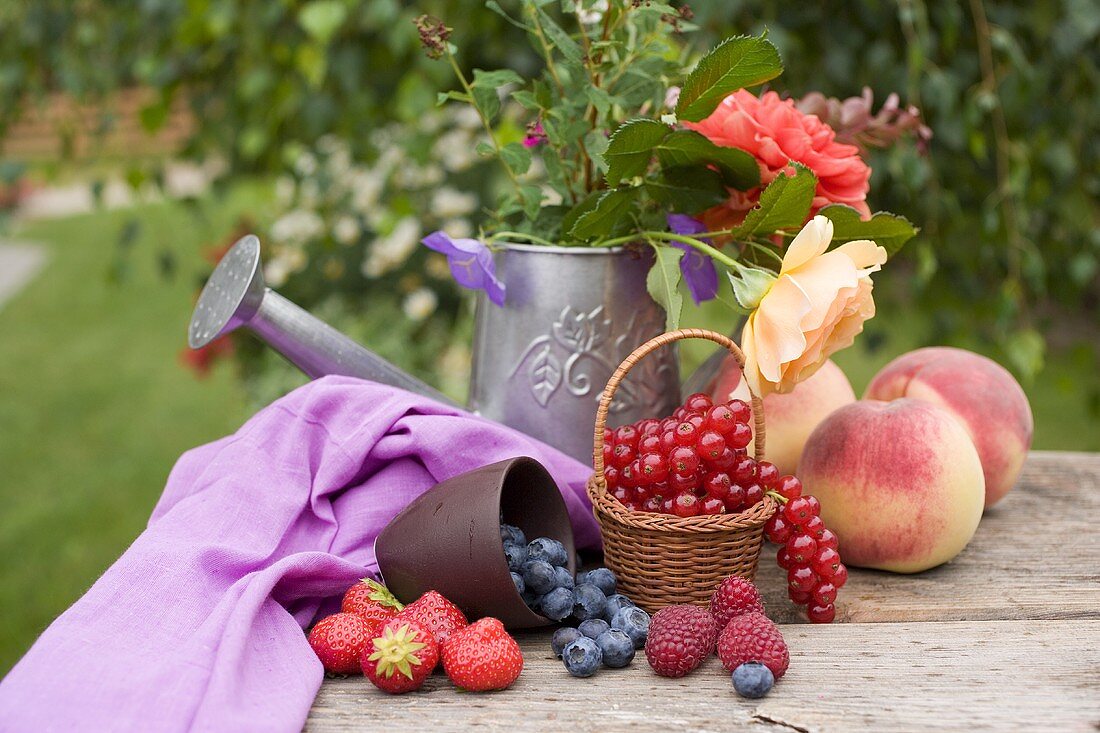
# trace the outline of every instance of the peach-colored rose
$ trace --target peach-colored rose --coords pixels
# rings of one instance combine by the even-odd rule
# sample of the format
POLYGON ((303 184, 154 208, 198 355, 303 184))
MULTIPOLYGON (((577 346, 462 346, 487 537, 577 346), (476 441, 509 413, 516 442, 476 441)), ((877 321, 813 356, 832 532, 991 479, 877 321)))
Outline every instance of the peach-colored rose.
MULTIPOLYGON (((725 98, 710 116, 697 123, 683 122, 685 127, 701 133, 717 145, 740 148, 756 157, 760 167, 762 184, 767 185, 793 161, 806 165, 819 178, 811 214, 831 203, 845 204, 857 209, 865 219, 871 215, 866 199, 871 171, 861 158, 858 147, 837 142, 832 128, 817 117, 799 111, 792 100, 783 100, 772 90, 758 97, 745 90, 740 90, 725 98)), ((728 201, 705 212, 701 217, 710 229, 730 228, 741 223, 745 214, 759 200, 759 189, 747 192, 732 191, 728 201)))
POLYGON ((870 274, 879 270, 887 257, 885 249, 868 240, 851 241, 827 252, 833 233, 833 223, 825 217, 816 215, 796 236, 785 253, 779 275, 749 317, 742 333, 741 347, 746 356, 746 377, 753 390, 762 397, 772 392, 788 392, 799 382, 809 377, 835 352, 851 345, 865 323, 875 312, 870 274))

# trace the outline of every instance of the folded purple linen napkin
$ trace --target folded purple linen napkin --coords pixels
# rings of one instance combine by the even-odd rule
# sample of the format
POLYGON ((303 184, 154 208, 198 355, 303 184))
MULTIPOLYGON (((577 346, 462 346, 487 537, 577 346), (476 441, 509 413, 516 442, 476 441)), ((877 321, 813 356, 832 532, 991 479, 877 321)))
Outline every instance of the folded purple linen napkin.
POLYGON ((580 548, 597 547, 600 535, 583 490, 590 468, 541 443, 504 426, 390 387, 343 377, 328 377, 306 385, 259 412, 234 435, 185 453, 175 466, 147 528, 81 599, 55 621, 0 684, 0 731, 136 730, 300 731, 324 674, 302 631, 322 609, 322 599, 338 595, 359 578, 377 569, 372 543, 381 530, 407 503, 443 479, 505 458, 528 454, 543 463, 561 486, 580 548))

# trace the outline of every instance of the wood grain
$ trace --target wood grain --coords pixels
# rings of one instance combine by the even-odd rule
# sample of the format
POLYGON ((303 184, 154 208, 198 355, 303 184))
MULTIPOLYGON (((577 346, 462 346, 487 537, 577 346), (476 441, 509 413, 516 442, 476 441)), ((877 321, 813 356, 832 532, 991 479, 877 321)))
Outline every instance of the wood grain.
POLYGON ((916 731, 920 730, 1061 731, 1096 731, 1100 724, 1100 621, 991 621, 892 624, 788 625, 782 628, 793 655, 790 670, 768 697, 755 701, 738 698, 716 657, 687 677, 673 681, 655 676, 641 657, 624 670, 602 670, 589 680, 572 679, 550 652, 548 633, 521 636, 527 666, 516 685, 508 691, 487 694, 459 693, 439 674, 420 692, 398 697, 385 696, 360 677, 325 682, 306 725, 309 731, 392 730, 426 730, 438 733, 469 730, 598 731, 602 733, 660 731, 916 731))
MULTIPOLYGON (((854 622, 929 621, 1019 619, 1100 619, 1100 535, 1095 528, 1100 512, 1100 454, 1050 452, 1032 452, 1017 486, 1004 500, 986 512, 971 543, 953 562, 913 576, 854 569, 838 600, 838 621, 854 622)), ((785 577, 774 561, 775 547, 765 544, 757 580, 771 617, 781 623, 804 623, 804 616, 786 599, 785 577)))

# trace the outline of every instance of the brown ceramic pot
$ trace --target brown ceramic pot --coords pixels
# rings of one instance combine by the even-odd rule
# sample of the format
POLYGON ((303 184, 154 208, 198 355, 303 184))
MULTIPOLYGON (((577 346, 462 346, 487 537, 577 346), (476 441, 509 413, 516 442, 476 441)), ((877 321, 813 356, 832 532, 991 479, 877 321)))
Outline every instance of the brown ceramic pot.
POLYGON ((543 466, 530 457, 518 457, 489 465, 441 482, 409 505, 386 526, 375 543, 376 557, 386 585, 402 602, 409 603, 428 590, 436 590, 461 608, 471 621, 484 616, 498 617, 508 628, 527 628, 547 625, 553 622, 529 609, 512 583, 500 536, 501 521, 521 528, 528 538, 549 537, 560 541, 566 547, 570 571, 575 573, 575 550, 571 524, 559 488, 543 466))

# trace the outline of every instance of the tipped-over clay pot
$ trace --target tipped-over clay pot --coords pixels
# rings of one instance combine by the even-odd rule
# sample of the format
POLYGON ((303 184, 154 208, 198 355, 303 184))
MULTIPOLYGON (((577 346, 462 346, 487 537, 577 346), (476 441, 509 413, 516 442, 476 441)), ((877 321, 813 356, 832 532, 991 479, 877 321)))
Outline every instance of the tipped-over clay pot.
POLYGON ((576 572, 573 534, 565 503, 554 480, 540 463, 529 457, 517 457, 461 474, 438 484, 409 505, 387 525, 376 540, 376 557, 386 585, 402 602, 409 603, 428 590, 436 590, 461 608, 471 621, 484 616, 498 617, 508 628, 527 628, 547 625, 553 622, 529 609, 515 588, 509 572, 500 535, 500 521, 522 528, 528 540, 543 536, 559 540, 566 548, 570 572, 576 572))

